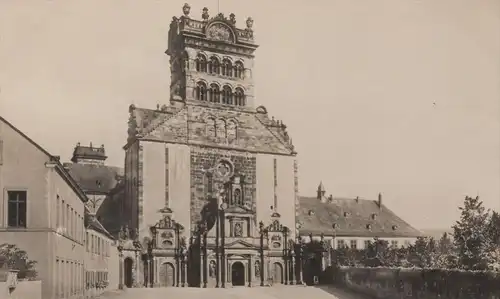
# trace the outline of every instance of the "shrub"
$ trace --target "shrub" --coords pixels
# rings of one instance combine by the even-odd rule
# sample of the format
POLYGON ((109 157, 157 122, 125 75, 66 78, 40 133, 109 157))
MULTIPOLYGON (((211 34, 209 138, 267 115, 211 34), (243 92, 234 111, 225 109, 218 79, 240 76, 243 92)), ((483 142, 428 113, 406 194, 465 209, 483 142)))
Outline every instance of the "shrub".
MULTIPOLYGON (((3 262, 4 266, 6 265, 8 269, 18 270, 18 278, 23 279, 34 280, 37 276, 37 272, 35 266, 37 262, 29 259, 26 251, 19 249, 16 245, 8 244, 2 244, 0 247, 0 264, 3 262)), ((2 265, 0 265, 0 267, 1 269, 2 265)))

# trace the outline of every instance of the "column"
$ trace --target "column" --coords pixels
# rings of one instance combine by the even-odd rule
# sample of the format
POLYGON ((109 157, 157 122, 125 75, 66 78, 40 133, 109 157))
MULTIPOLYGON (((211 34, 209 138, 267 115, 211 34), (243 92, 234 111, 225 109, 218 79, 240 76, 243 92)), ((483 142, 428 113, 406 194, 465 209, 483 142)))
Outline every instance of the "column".
POLYGON ((290 280, 290 284, 292 285, 296 284, 296 277, 295 260, 295 255, 292 255, 290 259, 290 265, 291 271, 290 271, 292 275, 290 280))
MULTIPOLYGON (((204 287, 203 286, 205 279, 204 274, 205 276, 205 266, 206 268, 205 260, 205 256, 203 248, 200 253, 201 253, 200 264, 200 287, 204 287)), ((201 241, 200 242, 201 244, 201 241)))
POLYGON ((249 263, 248 268, 248 287, 251 287, 252 285, 252 272, 253 262, 253 258, 252 258, 253 256, 251 255, 248 262, 249 263))
POLYGON ((182 285, 182 287, 188 286, 188 263, 187 259, 185 259, 184 264, 184 281, 182 285))
POLYGON ((142 274, 143 272, 143 268, 144 268, 142 264, 139 260, 138 252, 136 250, 135 253, 134 272, 135 274, 133 278, 132 285, 134 287, 139 287, 142 285, 143 281, 142 282, 143 278, 142 274))

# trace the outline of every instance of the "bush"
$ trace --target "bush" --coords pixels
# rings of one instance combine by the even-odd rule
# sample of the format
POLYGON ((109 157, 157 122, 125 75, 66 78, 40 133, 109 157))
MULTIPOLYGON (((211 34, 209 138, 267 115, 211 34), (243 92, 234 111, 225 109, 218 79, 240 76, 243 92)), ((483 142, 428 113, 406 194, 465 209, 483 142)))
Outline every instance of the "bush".
POLYGON ((20 249, 16 246, 11 244, 2 244, 0 247, 0 268, 2 267, 2 263, 9 269, 18 270, 18 279, 22 279, 35 280, 37 277, 37 272, 35 266, 37 262, 32 260, 29 260, 26 251, 20 249))

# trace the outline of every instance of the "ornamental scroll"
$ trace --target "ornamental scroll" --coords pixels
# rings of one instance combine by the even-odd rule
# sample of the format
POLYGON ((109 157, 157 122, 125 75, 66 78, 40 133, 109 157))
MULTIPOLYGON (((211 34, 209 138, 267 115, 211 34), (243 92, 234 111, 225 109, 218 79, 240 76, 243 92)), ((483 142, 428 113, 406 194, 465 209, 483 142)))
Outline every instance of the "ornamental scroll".
POLYGON ((207 38, 217 41, 222 41, 232 43, 234 42, 234 38, 232 33, 228 26, 225 25, 221 23, 216 23, 207 28, 206 33, 207 38))

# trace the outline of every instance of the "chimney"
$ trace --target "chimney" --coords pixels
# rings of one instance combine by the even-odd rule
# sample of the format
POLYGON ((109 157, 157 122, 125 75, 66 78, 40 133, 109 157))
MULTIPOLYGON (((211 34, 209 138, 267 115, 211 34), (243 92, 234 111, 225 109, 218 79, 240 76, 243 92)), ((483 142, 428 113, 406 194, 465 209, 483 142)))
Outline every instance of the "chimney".
POLYGON ((380 192, 378 195, 378 205, 381 210, 382 207, 382 195, 380 192))

